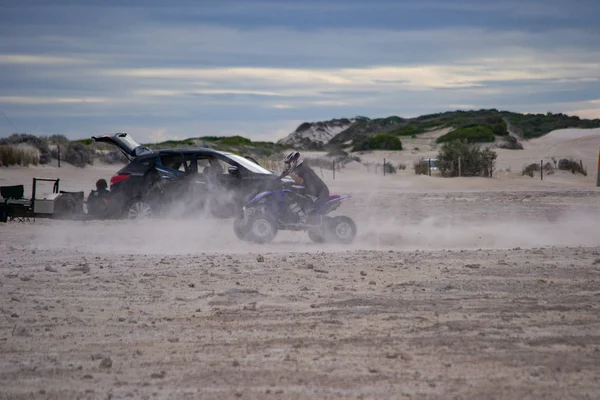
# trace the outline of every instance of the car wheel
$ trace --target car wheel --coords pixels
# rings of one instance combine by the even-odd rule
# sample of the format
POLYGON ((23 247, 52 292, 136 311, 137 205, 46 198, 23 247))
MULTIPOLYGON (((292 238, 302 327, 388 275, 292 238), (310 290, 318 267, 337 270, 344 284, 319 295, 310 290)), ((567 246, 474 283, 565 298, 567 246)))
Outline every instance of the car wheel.
POLYGON ((128 219, 144 219, 152 217, 153 213, 152 207, 147 203, 141 200, 137 200, 132 203, 128 209, 127 215, 128 219))

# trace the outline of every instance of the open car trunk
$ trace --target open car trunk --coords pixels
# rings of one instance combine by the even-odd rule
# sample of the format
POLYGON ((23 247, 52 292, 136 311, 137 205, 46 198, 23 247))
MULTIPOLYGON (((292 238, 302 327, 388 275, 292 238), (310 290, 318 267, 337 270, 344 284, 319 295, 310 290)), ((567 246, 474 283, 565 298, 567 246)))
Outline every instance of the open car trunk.
POLYGON ((125 155, 130 161, 135 158, 145 154, 151 153, 152 150, 140 144, 134 140, 131 136, 126 133, 116 133, 111 135, 96 136, 92 136, 92 139, 97 142, 109 143, 118 147, 125 155))

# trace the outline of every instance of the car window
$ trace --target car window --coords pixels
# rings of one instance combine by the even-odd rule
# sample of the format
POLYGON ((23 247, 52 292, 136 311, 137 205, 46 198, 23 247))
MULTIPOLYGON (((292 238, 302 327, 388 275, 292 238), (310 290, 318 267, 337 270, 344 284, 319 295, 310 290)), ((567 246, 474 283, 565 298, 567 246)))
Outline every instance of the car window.
POLYGON ((260 174, 272 174, 272 172, 253 162, 252 161, 240 156, 233 154, 227 154, 227 156, 244 167, 252 172, 260 174))
POLYGON ((186 172, 183 155, 175 153, 177 154, 166 154, 160 156, 161 164, 166 167, 177 170, 182 172, 186 172))
POLYGON ((203 170, 211 165, 210 164, 208 157, 204 156, 198 156, 196 163, 197 167, 197 172, 201 174, 205 171, 203 170))
POLYGON ((136 159, 126 166, 125 170, 132 173, 141 173, 145 172, 149 169, 154 166, 155 158, 151 157, 152 158, 146 158, 136 159))
POLYGON ((195 174, 198 172, 196 158, 195 154, 186 154, 184 157, 184 162, 186 170, 188 174, 195 174))

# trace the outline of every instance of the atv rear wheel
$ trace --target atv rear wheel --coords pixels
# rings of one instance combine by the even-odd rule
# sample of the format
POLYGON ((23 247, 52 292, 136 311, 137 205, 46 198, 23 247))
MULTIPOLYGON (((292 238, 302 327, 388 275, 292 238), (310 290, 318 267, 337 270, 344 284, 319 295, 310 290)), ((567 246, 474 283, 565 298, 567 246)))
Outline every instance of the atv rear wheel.
POLYGON ((353 242, 357 234, 357 230, 355 222, 350 218, 346 216, 337 216, 332 218, 327 222, 326 227, 326 239, 331 242, 343 244, 349 244, 353 242))

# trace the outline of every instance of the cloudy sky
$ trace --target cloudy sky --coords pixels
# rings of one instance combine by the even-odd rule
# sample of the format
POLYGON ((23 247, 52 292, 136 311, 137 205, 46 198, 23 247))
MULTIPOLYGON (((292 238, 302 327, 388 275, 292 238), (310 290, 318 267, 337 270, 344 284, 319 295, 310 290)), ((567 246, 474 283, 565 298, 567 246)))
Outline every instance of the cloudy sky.
POLYGON ((103 133, 128 131, 142 142, 195 136, 240 134, 256 140, 275 140, 294 130, 301 122, 362 115, 374 118, 395 115, 406 117, 458 109, 494 108, 519 112, 559 112, 600 119, 600 2, 596 0, 326 0, 221 1, 204 0, 0 0, 0 137, 17 131, 39 134, 62 133, 74 139, 103 133))

